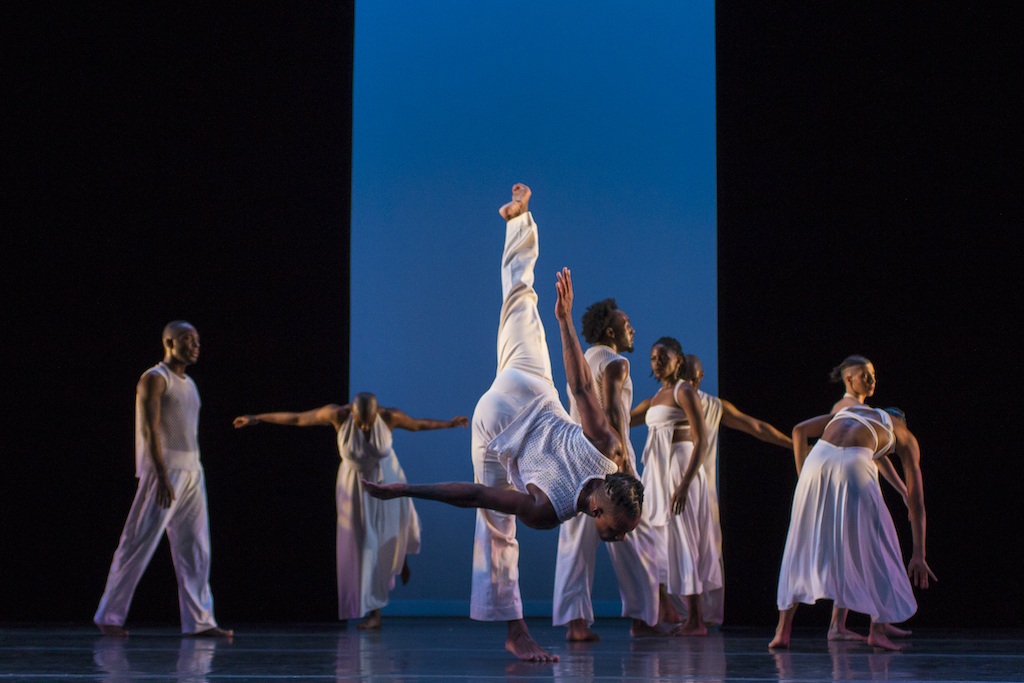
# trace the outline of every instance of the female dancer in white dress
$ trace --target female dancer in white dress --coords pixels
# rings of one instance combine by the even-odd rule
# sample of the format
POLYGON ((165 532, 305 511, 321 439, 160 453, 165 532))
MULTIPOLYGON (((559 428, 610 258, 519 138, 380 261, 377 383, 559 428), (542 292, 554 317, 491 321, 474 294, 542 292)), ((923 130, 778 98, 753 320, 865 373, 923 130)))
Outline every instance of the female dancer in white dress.
POLYGON ((908 619, 918 608, 908 576, 920 588, 927 588, 929 577, 935 578, 925 560, 925 519, 919 447, 900 410, 850 406, 833 415, 825 415, 800 423, 793 431, 794 451, 799 475, 779 581, 778 598, 780 616, 776 634, 769 647, 788 647, 797 603, 812 604, 822 598, 832 599, 836 606, 871 615, 872 622, 867 642, 874 646, 894 650, 901 649, 889 640, 888 625, 908 619), (913 555, 905 571, 893 522, 883 501, 874 460, 893 451, 900 457, 907 480, 909 510, 913 536, 913 555), (821 437, 808 454, 807 438, 821 437))
POLYGON ((722 587, 723 580, 719 555, 715 541, 707 479, 701 465, 706 453, 708 443, 703 411, 698 394, 690 382, 678 379, 685 369, 685 358, 678 340, 664 336, 654 344, 651 353, 652 372, 662 385, 655 396, 638 404, 631 413, 631 425, 645 418, 649 431, 642 459, 644 469, 641 480, 645 487, 653 532, 664 540, 659 546, 665 549, 665 556, 659 558, 659 583, 664 584, 670 595, 684 597, 688 616, 672 634, 683 636, 704 635, 708 632, 702 618, 701 593, 722 587))
POLYGON ((421 527, 411 500, 381 501, 369 495, 361 484, 362 479, 384 484, 407 481, 393 447, 392 430, 396 428, 414 431, 467 427, 469 423, 467 416, 459 416, 447 421, 411 418, 399 409, 378 406, 375 394, 365 392, 356 395, 349 406, 330 405, 304 412, 281 412, 242 416, 234 419, 234 427, 239 428, 264 423, 298 426, 333 426, 336 430, 341 461, 336 484, 337 525, 337 574, 340 621, 370 615, 356 627, 360 630, 380 629, 382 622, 380 610, 387 605, 398 574, 405 584, 410 576, 405 555, 419 553, 421 527))
MULTIPOLYGON (((834 368, 829 375, 830 382, 843 384, 845 388, 844 396, 832 406, 831 413, 834 414, 843 408, 853 406, 866 405, 866 399, 873 396, 876 386, 876 375, 872 362, 865 357, 858 355, 850 355, 834 368)), ((827 636, 829 640, 844 640, 865 641, 866 637, 849 630, 846 625, 849 610, 834 606, 827 636)), ((908 490, 887 456, 876 459, 875 464, 884 477, 900 494, 906 506, 908 490)), ((889 625, 886 633, 891 637, 908 637, 912 632, 889 625)))

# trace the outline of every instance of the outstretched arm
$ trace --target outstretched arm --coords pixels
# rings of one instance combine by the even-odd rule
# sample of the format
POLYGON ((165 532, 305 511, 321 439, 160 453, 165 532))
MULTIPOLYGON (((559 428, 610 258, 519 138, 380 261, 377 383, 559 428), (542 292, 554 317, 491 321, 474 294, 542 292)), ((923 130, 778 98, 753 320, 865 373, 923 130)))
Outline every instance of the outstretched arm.
POLYGON ((557 274, 556 290, 557 294, 555 312, 559 322, 568 387, 574 398, 579 412, 582 429, 588 440, 603 454, 618 466, 622 466, 624 451, 618 435, 610 426, 595 390, 593 378, 578 340, 572 318, 573 288, 569 268, 565 268, 557 274))
POLYGON ((397 483, 382 485, 364 480, 362 484, 371 496, 384 500, 400 497, 407 497, 438 501, 463 508, 483 508, 514 515, 529 527, 539 529, 550 529, 558 526, 559 522, 553 506, 545 494, 532 485, 528 485, 529 494, 510 489, 503 489, 465 482, 459 482, 416 485, 397 483))
POLYGON ((419 419, 413 418, 396 408, 382 408, 378 409, 389 429, 401 428, 410 431, 418 431, 433 430, 468 426, 470 420, 465 416, 459 416, 447 421, 428 419, 419 419))
POLYGON ((779 431, 764 421, 754 418, 740 411, 731 403, 723 399, 721 402, 723 410, 722 419, 722 424, 730 428, 742 431, 763 441, 789 449, 793 447, 792 439, 779 431))
POLYGON ((810 450, 807 439, 819 437, 823 434, 825 428, 833 416, 829 414, 810 419, 800 423, 793 429, 792 437, 796 468, 799 476, 805 460, 810 450))
POLYGON ((332 426, 338 429, 347 417, 350 411, 350 405, 341 406, 330 404, 317 409, 303 412, 280 412, 241 416, 234 419, 233 424, 235 428, 250 426, 263 422, 274 424, 304 427, 309 426, 332 426))

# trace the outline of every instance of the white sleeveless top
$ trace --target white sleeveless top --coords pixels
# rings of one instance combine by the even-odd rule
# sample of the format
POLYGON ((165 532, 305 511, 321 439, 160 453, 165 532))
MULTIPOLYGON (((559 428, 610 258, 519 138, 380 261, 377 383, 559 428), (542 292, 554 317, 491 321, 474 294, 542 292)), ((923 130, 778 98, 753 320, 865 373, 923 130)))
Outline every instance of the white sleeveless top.
MULTIPOLYGON (((621 360, 629 362, 625 357, 613 351, 608 346, 596 345, 589 348, 584 355, 593 376, 597 395, 603 407, 603 377, 605 369, 610 363, 621 360)), ((631 376, 627 373, 620 395, 620 408, 627 431, 626 435, 626 445, 630 463, 636 472, 636 457, 628 434, 633 398, 633 385, 631 376)), ((569 398, 569 415, 572 420, 579 423, 580 419, 579 411, 574 397, 567 384, 567 394, 569 398)))
MULTIPOLYGON (((199 412, 201 403, 196 385, 189 376, 180 377, 162 362, 143 373, 157 372, 165 381, 166 387, 160 398, 160 415, 158 436, 166 469, 196 471, 201 469, 199 448, 197 438, 199 412)), ((136 394, 136 477, 154 471, 144 432, 145 418, 142 399, 136 394)))
POLYGON ((891 416, 883 410, 872 408, 865 405, 861 405, 843 408, 836 412, 829 424, 838 419, 853 419, 869 428, 875 441, 873 459, 878 459, 893 451, 895 447, 895 436, 891 416), (879 447, 879 429, 886 436, 887 440, 884 446, 879 447))
POLYGON ((572 421, 557 399, 545 394, 539 396, 526 406, 506 428, 488 444, 487 450, 506 468, 509 483, 520 492, 527 492, 527 484, 533 484, 547 495, 561 523, 578 514, 577 505, 580 494, 587 483, 617 471, 616 465, 597 450, 588 440, 579 424, 572 421))
POLYGON ((392 432, 378 413, 371 429, 369 440, 355 424, 354 417, 350 414, 338 431, 337 438, 340 456, 343 462, 350 467, 360 472, 363 477, 370 481, 380 483, 380 465, 383 460, 394 455, 392 432))

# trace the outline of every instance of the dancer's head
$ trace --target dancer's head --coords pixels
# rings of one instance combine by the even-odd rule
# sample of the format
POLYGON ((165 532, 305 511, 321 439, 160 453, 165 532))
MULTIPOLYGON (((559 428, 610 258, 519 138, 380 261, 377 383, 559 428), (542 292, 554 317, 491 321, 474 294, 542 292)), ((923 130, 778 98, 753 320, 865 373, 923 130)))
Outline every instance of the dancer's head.
POLYGON ((685 366, 682 372, 682 379, 686 379, 692 383, 695 389, 699 389, 701 381, 705 375, 699 357, 693 354, 685 354, 685 366))
POLYGON ((199 334, 191 324, 182 320, 176 320, 167 324, 163 330, 162 337, 165 355, 164 363, 176 362, 185 365, 193 364, 198 360, 200 346, 199 341, 199 334))
POLYGON ((375 421, 378 413, 378 407, 377 398, 373 393, 367 392, 363 392, 356 395, 352 400, 351 407, 354 422, 357 428, 364 430, 370 429, 375 421))
POLYGON ((680 344, 676 339, 669 337, 662 337, 656 341, 651 350, 651 364, 653 376, 660 381, 667 380, 673 381, 682 378, 685 370, 685 357, 680 344))
POLYGON ((633 352, 634 330, 630 323, 629 317, 617 306, 614 298, 609 298, 590 305, 582 317, 582 333, 585 340, 591 344, 605 344, 611 346, 618 352, 633 352))
POLYGON ((875 389, 875 370, 870 360, 863 356, 857 355, 850 355, 837 366, 833 368, 829 376, 830 381, 836 383, 843 383, 847 392, 855 395, 872 396, 875 389))
POLYGON ((598 486, 591 498, 590 504, 600 538, 607 542, 620 541, 624 539, 626 533, 633 530, 639 523, 643 504, 643 485, 634 476, 624 473, 613 473, 606 476, 603 485, 598 486))

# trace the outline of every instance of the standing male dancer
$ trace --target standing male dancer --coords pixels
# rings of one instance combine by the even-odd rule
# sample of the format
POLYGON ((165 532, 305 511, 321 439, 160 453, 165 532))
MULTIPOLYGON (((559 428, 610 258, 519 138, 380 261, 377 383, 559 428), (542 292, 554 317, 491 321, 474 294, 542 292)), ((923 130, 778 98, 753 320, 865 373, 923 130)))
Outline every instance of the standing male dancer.
POLYGON ((197 435, 200 400, 195 384, 184 369, 197 361, 199 353, 199 334, 193 326, 183 321, 173 321, 163 329, 164 360, 143 374, 137 385, 136 408, 136 460, 137 492, 113 559, 105 590, 94 620, 103 635, 128 636, 123 627, 135 589, 165 530, 170 543, 177 580, 182 630, 183 634, 211 637, 232 636, 233 632, 219 629, 213 615, 213 600, 209 584, 210 562, 210 539, 204 474, 200 459, 197 435))
MULTIPOLYGON (((585 354, 605 416, 619 437, 627 457, 623 464, 623 470, 636 476, 636 458, 628 435, 633 393, 629 362, 620 352, 633 352, 634 331, 627 314, 618 308, 614 299, 606 299, 591 305, 582 317, 582 332, 585 340, 592 345, 585 354)), ((591 598, 599 537, 595 525, 588 516, 580 514, 560 526, 553 606, 553 625, 567 625, 567 641, 597 641, 601 638, 589 628, 595 618, 591 598)), ((649 523, 642 517, 639 525, 623 542, 609 545, 608 550, 619 584, 623 616, 632 618, 630 634, 635 637, 668 635, 667 631, 657 629, 659 610, 655 539, 648 531, 649 523)), ((578 422, 580 416, 577 405, 570 391, 570 416, 578 422)))
POLYGON ((524 620, 518 580, 518 543, 515 538, 517 517, 532 528, 552 528, 582 512, 594 516, 599 536, 606 541, 620 540, 640 522, 643 492, 636 478, 618 471, 626 455, 619 434, 608 425, 571 319, 573 292, 568 268, 558 273, 556 309, 569 388, 579 406, 580 423, 573 422, 560 403, 553 382, 544 329, 537 307, 537 293, 533 288, 534 268, 539 252, 537 228, 527 208, 531 190, 523 184, 514 185, 512 200, 498 211, 506 221, 506 236, 501 268, 503 299, 498 332, 498 369, 490 389, 479 399, 472 421, 472 456, 476 482, 419 485, 399 484, 380 486, 363 481, 371 495, 383 498, 407 496, 478 508, 474 553, 471 618, 482 621, 508 621, 507 650, 521 660, 558 661, 532 638, 524 620))
MULTIPOLYGON (((684 379, 690 380, 700 399, 705 418, 708 441, 707 454, 702 464, 706 474, 714 532, 714 541, 718 549, 720 562, 723 562, 721 522, 720 518, 717 471, 719 430, 721 425, 747 433, 762 441, 792 450, 792 439, 765 422, 745 414, 728 401, 708 394, 699 389, 704 373, 700 359, 695 355, 688 353, 685 357, 686 365, 684 379)), ((724 587, 705 592, 701 597, 702 619, 709 624, 722 624, 724 617, 724 587)), ((724 578, 724 562, 721 573, 724 578)))

